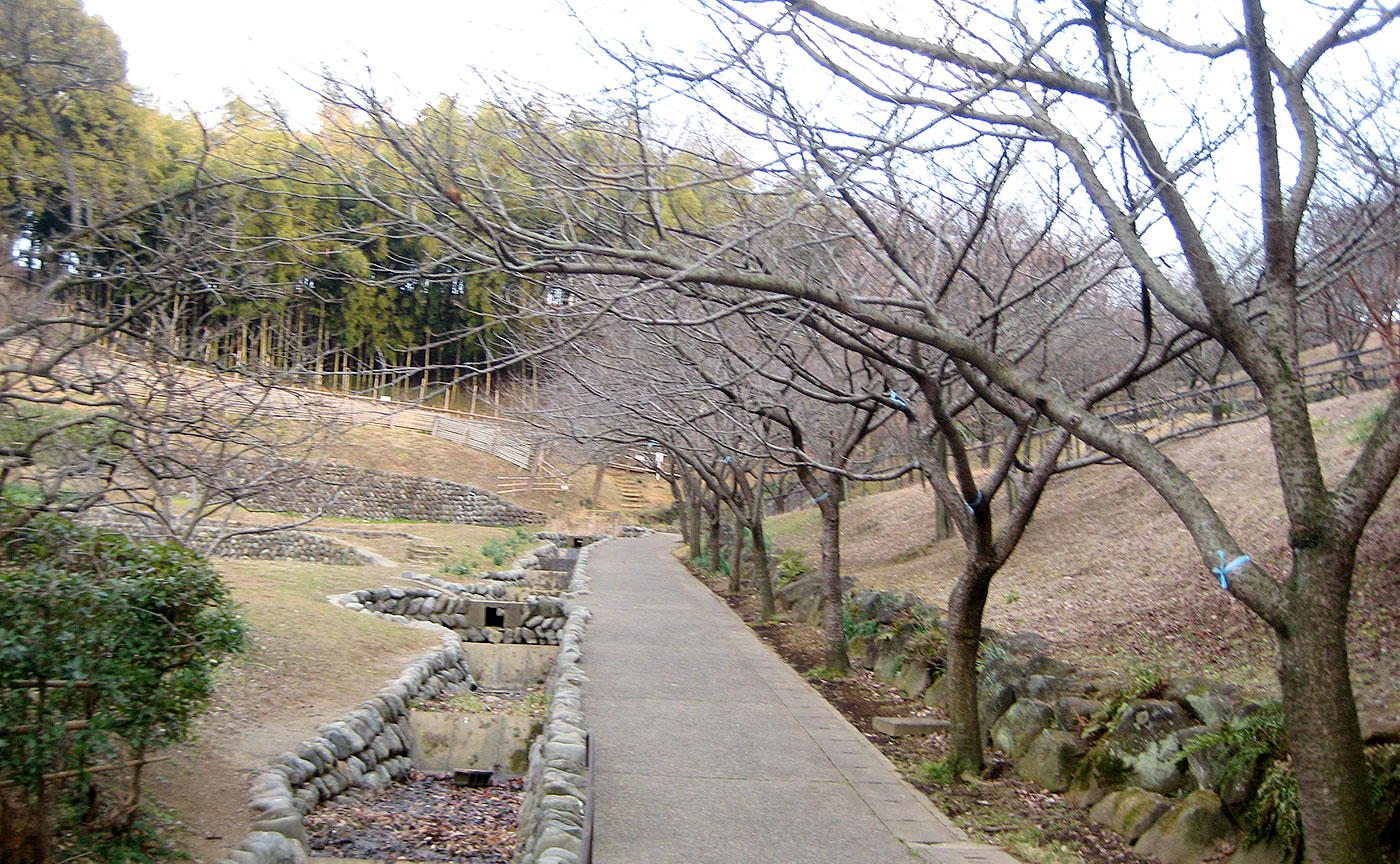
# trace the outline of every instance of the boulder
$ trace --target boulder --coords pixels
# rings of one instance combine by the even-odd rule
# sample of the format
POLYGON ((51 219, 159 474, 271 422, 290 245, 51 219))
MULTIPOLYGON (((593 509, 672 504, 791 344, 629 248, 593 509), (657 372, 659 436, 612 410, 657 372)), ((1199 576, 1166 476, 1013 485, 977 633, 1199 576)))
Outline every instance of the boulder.
POLYGON ((1073 696, 1066 696, 1057 700, 1054 704, 1055 725, 1064 730, 1074 732, 1081 732, 1089 726, 1095 716, 1103 713, 1105 707, 1099 702, 1073 696))
POLYGON ((990 731, 993 744, 1014 759, 1021 757, 1040 733, 1052 725, 1054 718, 1053 708, 1047 703, 1032 699, 1022 698, 1012 704, 993 725, 990 731))
POLYGON ((1203 678, 1187 676, 1170 680, 1162 698, 1185 705, 1205 725, 1221 725, 1233 718, 1241 703, 1240 690, 1237 686, 1222 683, 1203 678))
POLYGON ((1066 793, 1066 799, 1072 806, 1087 809, 1098 803, 1109 793, 1124 787, 1128 771, 1122 760, 1106 748, 1096 746, 1089 750, 1079 764, 1066 793))
POLYGON ((1002 714, 1014 704, 1024 687, 1025 677, 1024 667, 1009 660, 993 659, 985 664, 978 678, 978 699, 979 721, 983 729, 989 729, 1002 714))
POLYGON ((927 707, 939 708, 946 711, 948 707, 948 676, 945 674, 936 679, 924 692, 922 700, 927 707))
POLYGON ((927 662, 912 656, 906 656, 899 672, 895 677, 893 683, 897 686, 911 699, 918 699, 931 684, 932 676, 927 662))
POLYGON ((847 648, 851 661, 860 667, 868 670, 873 669, 876 655, 874 649, 876 641, 873 636, 857 636, 848 640, 847 648))
POLYGON ((984 638, 998 645, 1010 654, 1024 656, 1043 655, 1051 649, 1048 641, 1038 634, 1032 633, 1022 633, 1006 635, 1001 634, 988 628, 984 628, 984 638))
POLYGON ((1056 730, 1047 729, 1041 731, 1030 743, 1025 753, 1015 764, 1016 774, 1052 792, 1063 792, 1068 789, 1087 745, 1077 734, 1056 730))
POLYGON ((1235 831, 1225 815, 1220 799, 1214 793, 1207 790, 1197 790, 1173 806, 1154 823, 1133 846, 1134 852, 1157 859, 1165 864, 1198 864, 1204 859, 1219 852, 1222 845, 1235 839, 1235 831))
POLYGON ((892 683, 896 680, 904 665, 904 658, 899 652, 882 652, 877 655, 873 665, 874 675, 880 680, 892 683))
POLYGON ((1131 842, 1135 842, 1172 807, 1172 801, 1164 796, 1138 788, 1129 788, 1109 794, 1089 810, 1089 818, 1093 821, 1106 826, 1131 842))
POLYGON ((1136 700, 1125 707, 1117 723, 1100 741, 1098 746, 1118 758, 1126 770, 1124 778, 1125 785, 1136 786, 1162 794, 1169 795, 1183 788, 1188 782, 1185 757, 1182 753, 1178 732, 1196 726, 1195 722, 1179 704, 1163 700, 1136 700))
MULTIPOLYGON (((1198 787, 1216 792, 1229 812, 1234 813, 1251 799, 1260 779, 1258 765, 1253 765, 1232 774, 1226 771, 1230 755, 1223 746, 1198 748, 1186 757, 1189 770, 1198 787)), ((1184 750, 1196 738, 1214 731, 1218 731, 1218 727, 1197 727, 1178 732, 1178 738, 1184 750)))

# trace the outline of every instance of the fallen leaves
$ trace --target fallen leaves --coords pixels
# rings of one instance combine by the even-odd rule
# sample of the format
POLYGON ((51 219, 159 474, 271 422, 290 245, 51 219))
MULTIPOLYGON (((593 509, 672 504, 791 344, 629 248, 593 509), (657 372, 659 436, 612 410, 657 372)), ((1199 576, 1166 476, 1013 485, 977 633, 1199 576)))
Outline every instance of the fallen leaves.
POLYGON ((416 771, 373 798, 324 807, 306 816, 308 840, 313 852, 345 857, 434 862, 451 861, 460 864, 509 864, 516 843, 517 817, 522 797, 520 780, 479 788, 459 788, 448 780, 416 771))

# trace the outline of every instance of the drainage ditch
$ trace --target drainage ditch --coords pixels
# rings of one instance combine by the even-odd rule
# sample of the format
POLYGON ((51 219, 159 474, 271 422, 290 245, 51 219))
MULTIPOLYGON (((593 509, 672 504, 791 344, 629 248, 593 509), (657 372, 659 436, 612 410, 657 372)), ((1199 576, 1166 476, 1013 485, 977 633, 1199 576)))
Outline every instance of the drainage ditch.
POLYGON ((458 585, 427 577, 412 577, 432 587, 370 589, 330 599, 348 609, 406 622, 430 622, 447 628, 443 649, 416 661, 375 697, 341 719, 317 728, 318 736, 275 758, 253 784, 254 828, 240 847, 216 864, 265 864, 302 859, 289 844, 312 850, 312 861, 360 860, 453 861, 462 864, 492 864, 536 858, 536 848, 565 853, 565 860, 585 861, 587 785, 580 768, 552 757, 549 769, 539 762, 542 745, 570 748, 573 739, 586 740, 577 712, 578 646, 587 612, 567 598, 586 591, 585 569, 574 564, 587 559, 586 540, 545 535, 552 542, 517 561, 514 570, 500 574, 514 585, 458 585), (564 777, 577 802, 560 814, 540 803, 545 775, 564 777), (561 829, 571 848, 557 849, 561 829))

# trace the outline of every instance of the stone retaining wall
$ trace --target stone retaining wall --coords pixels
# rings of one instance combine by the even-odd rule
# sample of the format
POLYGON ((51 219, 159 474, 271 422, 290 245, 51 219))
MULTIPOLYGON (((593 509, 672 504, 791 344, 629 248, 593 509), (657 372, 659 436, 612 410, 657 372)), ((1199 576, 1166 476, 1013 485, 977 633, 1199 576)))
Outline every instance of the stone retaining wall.
POLYGON ((307 860, 303 817, 323 802, 375 793, 406 774, 412 766, 409 756, 411 736, 407 710, 414 701, 475 688, 462 654, 460 639, 453 633, 446 634, 441 648, 406 666, 401 675, 372 698, 339 719, 318 727, 316 736, 305 741, 294 750, 277 755, 251 785, 251 808, 255 813, 251 830, 239 847, 214 864, 304 864, 307 860))
POLYGON ((566 624, 567 614, 564 601, 551 597, 527 597, 521 602, 505 600, 506 586, 502 584, 457 586, 459 590, 404 587, 385 587, 358 591, 332 599, 346 608, 393 619, 428 621, 452 629, 463 641, 476 642, 539 644, 560 644, 560 633, 566 624))
MULTIPOLYGON (((287 528, 261 533, 237 533, 221 537, 219 531, 200 529, 195 531, 190 546, 203 553, 228 558, 270 560, 296 560, 327 564, 361 566, 374 563, 372 558, 347 544, 316 533, 287 528)), ((159 541, 171 539, 136 519, 105 519, 89 516, 83 521, 102 529, 138 539, 159 541)), ((225 526, 227 531, 258 527, 248 523, 232 523, 225 526)))
MULTIPOLYGON (((411 521, 513 526, 544 523, 546 514, 523 508, 492 492, 448 481, 327 463, 316 470, 313 476, 303 477, 293 470, 288 474, 293 480, 276 490, 257 495, 244 503, 249 508, 376 520, 402 519, 411 521)), ((249 465, 250 471, 266 474, 267 465, 249 465)))
MULTIPOLYGON (((462 638, 452 629, 443 637, 443 647, 406 667, 400 677, 356 709, 337 720, 318 727, 317 736, 276 757, 251 785, 253 826, 238 848, 213 864, 308 864, 303 817, 324 802, 374 793, 411 769, 408 707, 416 701, 475 688, 462 653, 462 638)), ((590 548, 583 548, 564 598, 533 598, 535 611, 550 611, 560 625, 551 632, 560 649, 546 686, 551 701, 541 732, 531 746, 514 864, 579 864, 585 844, 591 791, 588 784, 587 726, 582 711, 581 644, 589 611, 572 600, 590 592, 587 562, 590 548)), ((442 582, 447 591, 390 587, 360 591, 328 599, 353 609, 406 623, 459 612, 422 612, 425 605, 436 609, 439 600, 481 603, 465 595, 493 598, 506 591, 506 585, 460 585, 442 582), (421 600, 415 613, 407 614, 415 599, 421 600)))
MULTIPOLYGON (((1217 861, 1218 844, 1238 843, 1237 826, 1256 794, 1263 775, 1257 764, 1243 772, 1230 769, 1231 754, 1218 747, 1192 746, 1198 737, 1240 725, 1271 706, 1247 699, 1236 686, 1199 677, 1156 677, 1134 681, 1112 672, 1081 668, 1048 656, 1049 642, 1035 634, 1004 635, 985 629, 983 661, 978 680, 978 712, 984 735, 1008 757, 1017 775, 1065 798, 1069 804, 1089 810, 1087 817, 1124 835, 1138 854, 1172 864, 1217 861)), ((848 597, 845 611, 851 621, 874 625, 870 634, 849 640, 852 661, 929 706, 947 709, 948 694, 942 657, 929 657, 939 644, 928 635, 937 624, 938 612, 915 595, 897 597, 865 589, 848 597)), ((1362 735, 1369 745, 1400 739, 1400 720, 1361 712, 1362 735)), ((1281 859, 1279 848, 1240 848, 1225 864, 1281 859)), ((1399 810, 1392 827, 1400 831, 1399 810)))
MULTIPOLYGON (((579 663, 583 655, 582 642, 589 611, 571 600, 564 602, 567 620, 561 632, 559 654, 547 685, 551 700, 542 731, 531 746, 513 864, 576 864, 583 860, 589 841, 590 789, 587 721, 582 709, 583 686, 587 680, 579 663)), ((574 599, 589 593, 588 558, 593 546, 581 550, 567 596, 574 599)))
POLYGON ((217 546, 215 554, 222 557, 267 560, 297 560, 328 564, 361 566, 373 563, 373 559, 342 542, 305 531, 287 529, 263 534, 237 534, 224 538, 217 546))

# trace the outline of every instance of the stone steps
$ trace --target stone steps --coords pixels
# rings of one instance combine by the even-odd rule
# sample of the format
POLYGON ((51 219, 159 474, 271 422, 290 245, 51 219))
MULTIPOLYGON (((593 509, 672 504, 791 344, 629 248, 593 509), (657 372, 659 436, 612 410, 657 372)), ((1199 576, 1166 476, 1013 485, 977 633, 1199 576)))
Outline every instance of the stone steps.
POLYGON ((451 547, 425 543, 418 541, 413 541, 408 544, 405 554, 406 560, 410 562, 444 562, 450 560, 454 554, 451 547))

